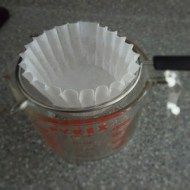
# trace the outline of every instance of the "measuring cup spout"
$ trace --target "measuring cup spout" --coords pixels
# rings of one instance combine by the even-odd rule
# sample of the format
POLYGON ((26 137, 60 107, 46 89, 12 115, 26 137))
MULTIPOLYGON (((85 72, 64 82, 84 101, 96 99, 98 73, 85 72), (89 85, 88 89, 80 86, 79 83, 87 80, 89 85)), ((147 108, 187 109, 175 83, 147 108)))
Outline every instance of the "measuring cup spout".
POLYGON ((29 100, 25 100, 23 101, 13 105, 10 111, 11 116, 12 115, 20 111, 25 109, 29 104, 29 100))

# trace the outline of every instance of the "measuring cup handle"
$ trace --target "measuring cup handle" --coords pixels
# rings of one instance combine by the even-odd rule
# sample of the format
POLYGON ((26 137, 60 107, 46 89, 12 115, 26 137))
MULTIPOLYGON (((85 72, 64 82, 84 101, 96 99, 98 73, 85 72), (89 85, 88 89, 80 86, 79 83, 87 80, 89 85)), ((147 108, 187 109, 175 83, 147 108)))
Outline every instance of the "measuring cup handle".
POLYGON ((144 64, 147 72, 147 76, 150 78, 148 80, 154 84, 163 82, 167 83, 167 84, 169 88, 167 104, 167 109, 171 111, 172 114, 177 115, 180 113, 180 108, 177 103, 183 87, 180 80, 178 71, 190 71, 190 56, 154 56, 153 59, 153 65, 151 62, 147 62, 144 64))
POLYGON ((190 56, 154 56, 153 59, 153 64, 155 69, 158 70, 167 70, 184 71, 190 71, 190 56))

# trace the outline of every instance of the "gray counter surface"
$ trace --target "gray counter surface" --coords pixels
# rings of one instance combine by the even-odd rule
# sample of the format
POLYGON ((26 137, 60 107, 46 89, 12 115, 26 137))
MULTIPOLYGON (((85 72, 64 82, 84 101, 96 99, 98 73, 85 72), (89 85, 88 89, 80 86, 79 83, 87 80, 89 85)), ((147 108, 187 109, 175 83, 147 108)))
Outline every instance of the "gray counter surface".
POLYGON ((180 75, 184 88, 179 100, 179 104, 181 111, 180 115, 176 116, 169 115, 166 109, 167 95, 168 91, 166 86, 159 85, 153 88, 150 94, 149 102, 143 110, 138 127, 132 139, 125 148, 117 154, 105 159, 98 161, 85 163, 78 166, 66 163, 58 156, 48 150, 35 130, 31 127, 30 122, 25 115, 21 113, 13 116, 9 114, 10 107, 15 101, 11 94, 4 77, 6 64, 10 64, 18 55, 23 49, 24 45, 31 41, 29 37, 31 34, 40 33, 45 29, 49 29, 56 25, 60 25, 69 22, 74 22, 80 20, 91 21, 95 21, 108 26, 113 30, 117 30, 121 36, 126 36, 140 46, 150 58, 154 55, 159 54, 181 55, 190 54, 190 1, 186 0, 159 0, 155 1, 141 0, 132 1, 130 0, 82 1, 25 0, 20 0, 16 1, 10 0, 5 1, 1 0, 0 5, 3 5, 9 9, 11 16, 9 21, 0 29, 0 72, 1 76, 0 85, 0 189, 103 189, 122 189, 189 189, 190 183, 190 73, 181 73, 180 75))

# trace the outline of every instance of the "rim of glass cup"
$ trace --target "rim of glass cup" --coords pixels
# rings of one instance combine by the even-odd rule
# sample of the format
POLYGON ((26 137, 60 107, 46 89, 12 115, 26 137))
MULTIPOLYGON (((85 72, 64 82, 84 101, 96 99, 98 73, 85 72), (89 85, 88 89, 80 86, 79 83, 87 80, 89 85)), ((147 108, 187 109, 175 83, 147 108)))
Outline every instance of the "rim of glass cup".
MULTIPOLYGON (((16 65, 15 74, 16 84, 18 88, 21 92, 26 98, 36 105, 43 108, 58 112, 75 113, 79 113, 96 111, 113 106, 114 105, 121 100, 127 96, 135 87, 139 80, 141 76, 143 64, 142 60, 147 60, 147 57, 141 49, 135 44, 131 41, 130 40, 126 40, 127 43, 130 43, 134 45, 133 50, 141 55, 140 56, 138 60, 138 61, 140 65, 140 69, 139 70, 136 78, 134 82, 130 88, 125 88, 119 95, 112 99, 108 101, 101 103, 101 104, 88 107, 80 108, 69 108, 64 107, 62 108, 57 106, 51 105, 47 105, 43 102, 38 100, 29 93, 25 88, 22 82, 21 70, 22 70, 19 66, 19 64, 22 59, 20 58, 17 64, 16 65)), ((125 106, 125 109, 129 109, 127 108, 132 107, 146 94, 147 89, 148 91, 148 86, 146 82, 144 86, 142 89, 137 98, 125 106)))

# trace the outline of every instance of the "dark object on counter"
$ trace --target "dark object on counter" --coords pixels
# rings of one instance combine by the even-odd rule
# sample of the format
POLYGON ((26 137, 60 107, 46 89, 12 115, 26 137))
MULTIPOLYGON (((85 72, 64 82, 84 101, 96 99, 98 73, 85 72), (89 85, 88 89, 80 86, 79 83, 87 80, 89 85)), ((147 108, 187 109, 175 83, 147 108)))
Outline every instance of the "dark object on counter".
POLYGON ((187 70, 190 70, 190 56, 154 56, 153 59, 154 68, 157 70, 185 70, 183 71, 187 70))
POLYGON ((9 18, 10 17, 9 12, 6 8, 2 7, 0 7, 0 29, 9 18))

